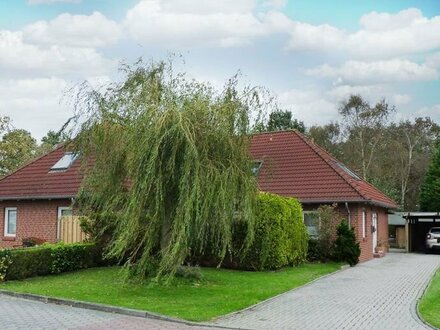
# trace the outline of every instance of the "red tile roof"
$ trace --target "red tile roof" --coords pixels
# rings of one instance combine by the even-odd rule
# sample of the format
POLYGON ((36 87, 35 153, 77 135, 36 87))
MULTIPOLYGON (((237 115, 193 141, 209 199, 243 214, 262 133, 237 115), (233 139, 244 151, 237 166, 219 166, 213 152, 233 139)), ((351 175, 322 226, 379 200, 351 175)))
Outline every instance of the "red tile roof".
POLYGON ((263 164, 260 170, 258 181, 261 190, 287 196, 295 197, 304 203, 345 202, 366 202, 394 209, 398 208, 397 203, 370 184, 363 180, 355 178, 341 167, 341 163, 324 150, 297 131, 282 131, 280 132, 270 132, 253 135, 251 145, 251 153, 255 160, 262 160, 263 164))
MULTIPOLYGON (((261 190, 287 196, 297 197, 302 203, 345 202, 367 202, 391 208, 397 208, 396 203, 367 182, 353 178, 339 166, 339 162, 323 149, 313 143, 298 131, 283 131, 258 134, 252 137, 251 152, 255 160, 264 160, 259 176, 259 185, 261 190)), ((64 146, 59 148, 35 160, 22 168, 0 180, 0 200, 13 199, 41 199, 70 198, 76 195, 81 184, 82 176, 79 171, 81 162, 77 159, 70 168, 63 172, 50 172, 50 168, 65 154, 64 146)))
POLYGON ((68 198, 74 197, 78 192, 82 179, 79 170, 82 164, 78 158, 66 171, 56 172, 50 172, 51 167, 65 154, 65 148, 62 146, 55 150, 35 160, 0 180, 0 200, 27 199, 45 199, 68 198))

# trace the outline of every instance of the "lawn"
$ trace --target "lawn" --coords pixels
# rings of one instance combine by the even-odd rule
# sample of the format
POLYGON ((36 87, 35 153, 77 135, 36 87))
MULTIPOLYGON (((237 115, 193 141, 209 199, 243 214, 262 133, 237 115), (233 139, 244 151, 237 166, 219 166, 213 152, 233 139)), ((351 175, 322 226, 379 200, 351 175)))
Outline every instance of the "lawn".
POLYGON ((431 283, 419 304, 419 312, 421 316, 425 321, 429 323, 435 327, 440 328, 440 270, 438 270, 435 275, 431 283))
POLYGON ((148 284, 125 284, 121 278, 121 267, 96 268, 63 274, 32 278, 21 281, 9 281, 0 285, 0 289, 85 301, 145 310, 193 321, 206 321, 218 316, 242 309, 273 296, 304 284, 324 275, 338 270, 341 266, 336 263, 306 264, 301 266, 270 272, 249 272, 220 269, 202 268, 203 279, 199 281, 180 279, 168 285, 148 284))

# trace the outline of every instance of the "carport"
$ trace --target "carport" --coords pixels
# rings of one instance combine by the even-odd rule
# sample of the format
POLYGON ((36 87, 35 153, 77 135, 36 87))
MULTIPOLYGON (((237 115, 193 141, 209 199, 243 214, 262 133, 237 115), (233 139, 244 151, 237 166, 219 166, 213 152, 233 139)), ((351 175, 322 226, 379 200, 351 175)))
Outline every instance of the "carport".
POLYGON ((431 227, 440 227, 440 212, 410 212, 402 215, 406 219, 407 247, 407 252, 425 252, 425 238, 427 233, 431 227))

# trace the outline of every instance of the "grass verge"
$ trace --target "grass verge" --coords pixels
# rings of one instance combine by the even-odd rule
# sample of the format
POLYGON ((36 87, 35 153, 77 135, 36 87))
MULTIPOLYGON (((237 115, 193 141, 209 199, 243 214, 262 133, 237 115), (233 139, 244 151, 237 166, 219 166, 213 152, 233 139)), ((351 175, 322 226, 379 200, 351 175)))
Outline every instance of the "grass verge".
POLYGON ((440 268, 434 276, 430 284, 420 302, 418 306, 420 316, 427 322, 436 328, 440 328, 440 268))
POLYGON ((208 268, 202 268, 203 280, 193 281, 185 279, 176 279, 172 284, 164 285, 150 283, 142 284, 128 284, 123 281, 120 267, 95 268, 57 275, 32 278, 20 281, 9 281, 0 285, 1 289, 24 293, 28 293, 105 304, 149 311, 193 321, 206 321, 224 314, 239 310, 281 293, 302 285, 324 275, 340 269, 340 264, 334 263, 308 264, 272 272, 250 272, 208 268))

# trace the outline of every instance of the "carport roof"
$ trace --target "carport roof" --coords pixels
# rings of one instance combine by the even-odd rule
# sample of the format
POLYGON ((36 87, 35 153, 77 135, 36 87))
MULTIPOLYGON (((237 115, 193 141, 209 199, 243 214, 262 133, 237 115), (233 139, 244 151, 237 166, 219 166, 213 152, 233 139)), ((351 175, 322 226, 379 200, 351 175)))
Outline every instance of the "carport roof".
POLYGON ((407 219, 440 219, 440 212, 406 212, 408 213, 403 213, 403 217, 407 219))
POLYGON ((263 162, 258 177, 260 190, 298 198, 303 203, 363 202, 381 206, 390 209, 398 209, 397 203, 369 183, 362 179, 318 145, 296 130, 269 132, 253 135, 251 143, 251 153, 254 159, 263 162))

